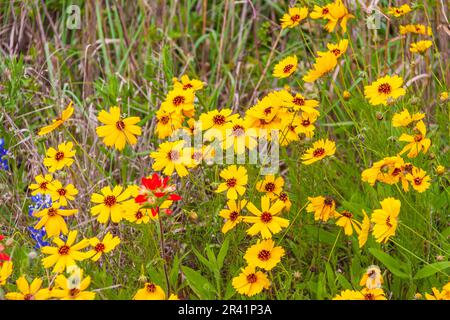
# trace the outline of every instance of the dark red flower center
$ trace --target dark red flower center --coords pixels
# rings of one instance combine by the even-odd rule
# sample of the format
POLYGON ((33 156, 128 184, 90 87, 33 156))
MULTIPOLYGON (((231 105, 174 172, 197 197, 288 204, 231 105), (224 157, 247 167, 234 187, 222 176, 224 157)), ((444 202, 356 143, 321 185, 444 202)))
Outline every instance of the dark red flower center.
POLYGON ((48 209, 48 216, 52 217, 57 215, 58 213, 57 209, 56 209, 52 207, 48 209))
POLYGON ((272 215, 268 212, 263 212, 261 216, 261 221, 264 223, 269 223, 272 219, 272 215))
POLYGON ((222 115, 218 114, 220 115, 215 115, 213 118, 213 123, 217 125, 223 125, 226 121, 226 117, 223 115, 222 115))
POLYGON ((323 148, 318 148, 314 150, 313 155, 315 157, 320 157, 324 155, 325 153, 325 149, 323 148))
POLYGON ((233 222, 238 218, 239 214, 237 211, 232 211, 229 216, 229 220, 233 222))
POLYGON ((64 245, 60 247, 58 251, 59 254, 62 255, 68 255, 70 250, 70 247, 66 245, 64 245))
POLYGON ((258 259, 262 261, 266 261, 270 259, 271 255, 270 251, 264 249, 262 250, 258 253, 258 259))
POLYGON ((113 195, 109 195, 104 198, 104 204, 109 207, 111 207, 115 205, 117 201, 115 196, 113 195))
POLYGON ((295 97, 293 100, 293 103, 299 106, 301 106, 305 105, 305 101, 304 99, 299 97, 295 97))
POLYGON ((105 249, 105 245, 103 243, 99 242, 95 247, 94 250, 97 252, 103 252, 105 249))
POLYGON ((156 287, 155 284, 151 283, 146 285, 146 290, 150 293, 154 293, 156 291, 156 287))
POLYGON ((257 278, 256 274, 252 274, 254 273, 247 275, 247 279, 248 283, 252 283, 250 284, 257 282, 257 278))
POLYGON ((55 159, 58 161, 62 161, 60 160, 64 159, 64 152, 58 151, 55 156, 55 159))
POLYGON ((61 196, 65 196, 66 194, 66 190, 63 188, 59 189, 58 188, 57 193, 61 196))
POLYGON ((292 69, 294 66, 293 64, 289 64, 287 65, 283 68, 283 72, 285 73, 289 73, 292 69))
POLYGON ((185 97, 181 96, 176 96, 173 100, 173 104, 178 107, 180 105, 184 103, 185 101, 185 97))
POLYGON ((269 182, 267 183, 266 183, 265 187, 265 191, 268 192, 273 192, 275 190, 276 186, 273 182, 269 182))
POLYGON ((392 89, 391 85, 387 83, 383 83, 381 84, 380 84, 378 88, 378 92, 381 94, 386 94, 386 95, 391 93, 392 89))
POLYGON ((165 125, 165 124, 169 123, 170 118, 167 116, 162 116, 159 120, 159 122, 165 125))
POLYGON ((116 122, 116 128, 120 131, 121 131, 125 129, 125 123, 121 120, 120 120, 116 122))
POLYGON ((300 20, 300 15, 296 14, 292 16, 291 17, 291 21, 294 23, 300 20))

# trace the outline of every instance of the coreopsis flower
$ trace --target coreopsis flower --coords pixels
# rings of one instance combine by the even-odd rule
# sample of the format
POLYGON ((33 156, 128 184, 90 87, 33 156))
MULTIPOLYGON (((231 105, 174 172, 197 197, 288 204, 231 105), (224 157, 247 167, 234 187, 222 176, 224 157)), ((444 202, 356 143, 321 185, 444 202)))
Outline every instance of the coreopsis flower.
POLYGON ((125 206, 125 211, 123 214, 123 218, 130 222, 138 224, 147 224, 150 220, 151 219, 156 219, 158 218, 158 214, 156 210, 154 208, 153 212, 152 209, 143 208, 143 206, 133 201, 127 201, 125 206))
POLYGON ((292 28, 296 26, 303 20, 308 17, 308 8, 306 7, 292 7, 294 8, 289 8, 288 13, 284 14, 282 18, 280 20, 282 29, 288 28, 292 28))
POLYGON ((13 269, 13 262, 11 261, 6 261, 1 264, 0 265, 0 286, 2 286, 6 284, 7 279, 11 276, 13 269))
POLYGON ((400 17, 412 11, 412 10, 408 4, 403 4, 402 6, 398 7, 389 7, 388 9, 388 13, 389 15, 393 15, 395 17, 400 17))
POLYGON ((55 288, 51 292, 52 297, 62 300, 94 300, 97 293, 90 291, 85 291, 89 286, 91 282, 91 276, 83 277, 83 269, 77 269, 77 271, 67 278, 63 275, 58 275, 55 280, 55 288))
POLYGON ((325 26, 325 28, 328 32, 332 32, 335 28, 340 18, 340 20, 341 20, 339 24, 342 29, 342 33, 345 33, 347 30, 347 23, 349 19, 354 18, 354 16, 348 12, 348 10, 345 6, 343 2, 340 0, 334 0, 336 1, 329 6, 330 17, 331 17, 328 22, 325 26))
POLYGON ((289 56, 285 58, 275 65, 273 72, 273 76, 277 78, 284 78, 288 77, 293 74, 296 70, 298 65, 298 61, 297 56, 293 55, 294 56, 289 56))
POLYGON ((36 183, 32 183, 29 187, 30 190, 32 190, 31 195, 34 196, 41 194, 45 195, 50 193, 51 192, 49 188, 50 186, 53 182, 53 177, 51 174, 41 175, 42 174, 35 176, 35 179, 36 183))
POLYGON ((278 95, 273 94, 269 94, 259 101, 256 104, 246 111, 245 120, 248 128, 254 128, 258 130, 258 136, 262 137, 261 136, 263 130, 268 130, 268 136, 266 137, 270 142, 271 138, 271 130, 279 130, 281 125, 282 119, 280 112, 281 107, 284 105, 284 102, 280 99, 278 95))
POLYGON ((403 84, 403 79, 397 75, 391 76, 387 75, 380 78, 371 84, 364 87, 364 93, 365 97, 369 100, 369 103, 375 106, 380 104, 384 105, 388 105, 388 103, 391 103, 401 96, 405 95, 406 91, 402 86, 403 84))
POLYGON ((381 160, 374 163, 371 168, 365 169, 362 173, 362 181, 367 182, 372 186, 378 181, 389 184, 394 184, 399 181, 401 172, 404 165, 404 160, 399 156, 392 157, 387 157, 381 160))
POLYGON ((399 31, 401 35, 403 35, 409 33, 421 34, 430 36, 432 35, 432 31, 431 27, 426 27, 425 25, 419 24, 411 25, 413 24, 410 24, 406 25, 401 25, 399 31))
POLYGON ((225 233, 232 229, 244 219, 240 212, 244 209, 247 204, 247 200, 227 200, 227 208, 223 209, 219 212, 219 215, 226 220, 222 228, 222 232, 225 233))
POLYGON ((420 41, 413 43, 411 43, 410 48, 410 52, 415 53, 423 54, 424 53, 433 45, 432 41, 426 40, 422 40, 424 41, 420 41))
POLYGON ((69 200, 71 201, 75 199, 75 197, 78 193, 78 191, 73 184, 69 184, 64 187, 63 186, 61 182, 57 180, 53 181, 53 183, 49 184, 48 189, 50 190, 50 194, 53 202, 57 201, 61 206, 67 206, 69 200))
POLYGON ((84 239, 75 244, 76 237, 78 232, 75 230, 69 232, 66 242, 55 236, 52 240, 56 246, 46 246, 41 248, 41 253, 50 255, 42 259, 42 263, 45 268, 49 268, 53 266, 53 272, 58 273, 62 272, 66 269, 76 265, 76 261, 82 261, 88 258, 85 252, 79 251, 85 248, 89 245, 89 239, 84 239))
POLYGON ((330 52, 326 52, 321 56, 317 57, 314 64, 312 69, 308 70, 307 74, 302 78, 306 82, 313 82, 335 69, 337 62, 337 58, 334 53, 330 52))
POLYGON ((390 237, 395 235, 398 223, 398 217, 400 210, 401 202, 394 198, 390 197, 380 201, 382 209, 377 209, 372 213, 371 222, 374 223, 373 229, 372 233, 378 243, 386 243, 390 237))
POLYGON ((445 290, 439 291, 437 288, 433 287, 432 290, 432 294, 425 293, 425 296, 426 300, 450 300, 450 292, 445 290))
POLYGON ((108 112, 105 110, 99 111, 98 120, 105 125, 96 127, 96 132, 99 137, 103 139, 104 144, 107 146, 113 146, 119 151, 123 150, 127 142, 131 145, 135 145, 137 142, 136 136, 140 136, 142 133, 142 128, 136 124, 140 121, 140 117, 131 117, 123 118, 119 107, 113 105, 108 112))
POLYGON ((368 216, 364 210, 362 210, 364 216, 361 225, 361 230, 358 236, 358 240, 359 248, 361 248, 366 244, 370 230, 371 226, 370 220, 368 216))
POLYGON ((290 144, 291 142, 300 140, 299 134, 300 128, 302 123, 300 118, 297 114, 293 114, 293 117, 286 117, 283 119, 281 133, 280 131, 279 137, 280 145, 282 146, 286 146, 290 144))
POLYGON ((264 269, 268 271, 272 270, 280 261, 285 254, 285 250, 280 246, 275 246, 273 239, 261 240, 263 241, 258 240, 257 244, 254 245, 247 249, 247 250, 243 258, 247 261, 248 265, 264 269))
POLYGON ((184 143, 183 139, 176 141, 168 141, 160 144, 157 151, 151 152, 150 157, 154 159, 154 162, 151 168, 156 171, 162 171, 164 175, 170 176, 175 170, 179 176, 183 177, 189 174, 185 166, 190 162, 190 159, 186 159, 185 153, 183 155, 184 143))
POLYGON ((176 88, 168 92, 165 101, 161 105, 160 109, 164 110, 168 112, 174 112, 181 113, 185 116, 190 118, 194 116, 195 110, 194 102, 195 98, 194 89, 189 89, 185 90, 181 88, 176 88))
POLYGON ((301 158, 303 164, 308 165, 321 160, 327 156, 334 155, 336 150, 335 142, 327 139, 321 139, 315 142, 314 142, 312 147, 307 149, 303 156, 301 158))
POLYGON ((313 19, 331 19, 330 8, 331 4, 328 4, 322 7, 315 5, 314 6, 313 10, 310 14, 310 17, 313 19))
POLYGON ((256 184, 256 189, 260 192, 264 192, 266 196, 267 196, 271 199, 274 199, 278 197, 282 190, 284 185, 284 180, 281 176, 276 178, 274 177, 276 176, 268 174, 263 178, 265 179, 259 180, 256 184))
POLYGON ((51 147, 47 150, 46 154, 46 158, 44 159, 43 163, 48 169, 52 173, 65 167, 65 166, 70 167, 74 161, 73 157, 76 152, 72 150, 73 146, 73 142, 65 142, 58 145, 58 150, 51 147))
POLYGON ((224 169, 220 173, 220 177, 226 181, 219 184, 218 188, 214 191, 217 193, 221 193, 227 190, 227 198, 235 201, 238 197, 238 195, 242 196, 245 192, 248 179, 247 171, 245 167, 241 166, 237 167, 236 165, 231 165, 224 169))
POLYGON ((174 89, 178 89, 187 90, 192 89, 194 92, 203 89, 204 85, 205 84, 201 81, 196 79, 191 79, 186 75, 182 75, 179 81, 175 76, 172 80, 173 80, 174 89))
POLYGON ((65 110, 62 111, 61 116, 53 120, 51 124, 44 127, 39 130, 38 135, 44 135, 53 131, 62 125, 66 121, 71 117, 74 111, 73 105, 73 101, 70 101, 69 105, 67 106, 65 110))
POLYGON ((166 299, 166 295, 162 288, 159 286, 153 283, 148 282, 144 284, 144 288, 138 290, 135 295, 134 294, 133 300, 164 300, 166 299))
POLYGON ((50 298, 50 290, 46 288, 42 288, 42 279, 36 278, 29 284, 25 277, 21 276, 16 282, 17 288, 19 292, 11 292, 6 294, 5 297, 8 300, 46 300, 50 298))
POLYGON ((121 242, 119 237, 114 236, 109 232, 104 236, 103 240, 100 240, 96 237, 90 238, 89 243, 92 249, 86 252, 86 256, 91 258, 92 261, 98 261, 102 255, 108 253, 117 247, 121 242))
POLYGON ((424 118, 425 114, 420 112, 412 114, 412 116, 409 112, 405 107, 401 112, 395 113, 392 119, 392 125, 395 127, 407 127, 412 123, 420 120, 424 118))
POLYGON ((295 129, 296 134, 301 135, 303 134, 305 137, 311 139, 314 135, 315 125, 314 125, 317 119, 317 115, 304 112, 302 112, 300 117, 298 119, 299 122, 295 129))
POLYGON ((336 225, 341 226, 344 230, 345 235, 352 235, 354 229, 357 234, 361 233, 361 228, 360 223, 356 220, 355 220, 353 215, 350 211, 345 210, 341 212, 336 212, 335 216, 336 216, 337 220, 335 221, 336 225))
POLYGON ((333 54, 338 58, 345 53, 348 47, 348 39, 343 39, 337 44, 335 44, 331 43, 327 44, 328 51, 326 52, 317 52, 317 54, 319 57, 325 55, 329 52, 333 54))
POLYGON ((161 109, 156 112, 156 126, 155 131, 158 135, 158 139, 164 139, 171 136, 176 130, 182 128, 182 123, 184 118, 181 113, 175 112, 169 112, 163 109, 161 109))
POLYGON ((232 283, 233 286, 238 293, 251 297, 259 293, 264 289, 268 289, 270 286, 270 282, 266 274, 260 271, 256 271, 254 266, 248 266, 240 270, 242 271, 237 277, 233 278, 232 283))
POLYGON ((292 203, 290 199, 288 194, 284 191, 281 191, 279 195, 278 196, 278 200, 282 201, 284 204, 285 205, 283 209, 284 210, 288 212, 289 212, 292 205, 292 203))
POLYGON ((260 232, 262 239, 267 239, 272 238, 272 234, 276 234, 280 232, 282 228, 286 228, 289 224, 289 220, 278 216, 284 208, 284 204, 281 200, 276 200, 272 205, 269 196, 261 196, 261 210, 256 207, 253 203, 249 202, 247 205, 247 210, 255 216, 245 216, 243 221, 253 225, 247 230, 247 234, 252 236, 256 235, 260 232))
POLYGON ((337 216, 336 205, 335 200, 329 196, 318 196, 316 197, 308 197, 308 201, 310 201, 306 209, 307 212, 314 212, 314 220, 320 220, 326 222, 330 218, 337 216))
POLYGON ((202 126, 202 130, 206 131, 204 137, 205 139, 210 140, 217 137, 221 142, 225 137, 225 133, 226 129, 230 129, 232 125, 232 120, 240 116, 237 114, 232 114, 232 109, 223 109, 221 110, 213 110, 206 113, 201 114, 199 118, 202 126))
POLYGON ((424 154, 426 154, 431 144, 431 140, 428 138, 426 138, 426 128, 424 122, 421 120, 416 123, 416 124, 413 130, 415 133, 415 135, 403 134, 399 137, 399 141, 408 142, 408 144, 400 151, 399 156, 407 152, 408 158, 415 158, 421 152, 424 154))
POLYGON ((122 186, 116 186, 112 189, 108 186, 101 189, 101 194, 93 193, 91 197, 91 202, 98 204, 94 206, 90 210, 93 216, 97 216, 98 214, 97 221, 100 223, 107 223, 110 218, 113 223, 117 223, 121 221, 123 217, 124 207, 124 202, 130 198, 132 190, 129 188, 124 189, 122 186))
POLYGON ((439 96, 440 101, 443 102, 447 101, 449 98, 449 92, 445 91, 443 92, 441 92, 439 96))
POLYGON ((381 288, 381 287, 383 283, 383 278, 381 274, 381 271, 379 267, 375 265, 370 265, 372 266, 369 266, 364 274, 361 279, 359 285, 364 286, 368 289, 372 289, 381 288))
POLYGON ((302 94, 298 93, 294 95, 286 90, 282 90, 276 93, 276 94, 288 108, 294 111, 301 111, 313 115, 320 115, 320 113, 317 109, 319 102, 316 100, 310 99, 306 99, 302 94))
POLYGON ((231 127, 226 130, 225 144, 224 142, 223 147, 226 150, 233 148, 236 154, 240 154, 245 153, 246 149, 251 150, 255 149, 258 144, 258 139, 257 141, 258 134, 255 129, 249 128, 245 120, 240 118, 236 118, 231 121, 231 127))
POLYGON ((60 203, 54 202, 51 207, 42 210, 33 214, 34 217, 40 218, 39 222, 33 227, 38 230, 45 227, 46 232, 48 237, 58 237, 61 233, 66 234, 68 233, 68 230, 66 222, 64 218, 75 214, 79 211, 76 209, 60 209, 60 203))
POLYGON ((386 300, 385 294, 382 288, 372 289, 365 288, 360 291, 350 290, 345 290, 340 293, 340 294, 333 298, 333 300, 386 300))
POLYGON ((411 173, 406 174, 406 179, 410 182, 413 189, 421 193, 425 191, 429 188, 431 179, 424 170, 414 167, 411 173))

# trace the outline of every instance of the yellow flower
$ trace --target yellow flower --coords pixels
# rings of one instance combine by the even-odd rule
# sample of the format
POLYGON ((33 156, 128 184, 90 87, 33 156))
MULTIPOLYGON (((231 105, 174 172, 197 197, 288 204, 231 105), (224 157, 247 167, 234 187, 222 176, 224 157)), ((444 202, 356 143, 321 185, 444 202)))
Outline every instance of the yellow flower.
POLYGON ((125 208, 123 202, 130 198, 132 190, 128 188, 124 190, 122 186, 115 186, 112 191, 109 185, 101 189, 101 194, 93 193, 91 197, 91 202, 98 204, 91 208, 92 215, 98 216, 97 221, 101 223, 107 223, 111 217, 112 223, 119 223, 122 219, 125 208))
POLYGON ((42 280, 39 278, 35 278, 30 285, 25 277, 21 276, 16 282, 17 288, 20 292, 15 292, 7 293, 5 296, 7 300, 46 300, 50 298, 50 293, 49 289, 41 289, 42 284, 42 280))
POLYGON ((245 153, 246 149, 252 150, 256 147, 258 143, 257 138, 258 135, 255 129, 249 128, 247 123, 244 119, 238 118, 234 118, 231 122, 230 128, 226 130, 225 144, 223 146, 224 149, 227 150, 233 147, 236 154, 240 154, 245 153))
POLYGON ((333 298, 333 300, 386 300, 385 294, 383 290, 379 288, 375 289, 371 289, 365 288, 360 291, 348 290, 343 290, 340 294, 333 298))
POLYGON ((245 207, 247 203, 247 200, 235 201, 237 200, 228 200, 227 203, 227 207, 229 208, 223 209, 219 212, 220 216, 226 219, 226 221, 222 228, 222 231, 224 234, 235 227, 235 226, 243 220, 243 217, 241 216, 241 212, 245 207))
POLYGON ((370 85, 364 87, 364 93, 365 97, 369 100, 369 103, 375 106, 380 104, 385 105, 394 101, 401 96, 405 95, 406 91, 402 86, 403 84, 403 79, 396 75, 392 77, 387 75, 381 78, 380 78, 374 82, 370 85))
POLYGON ((425 114, 420 112, 410 115, 409 111, 405 108, 401 112, 395 113, 392 119, 392 125, 395 127, 406 127, 410 125, 413 122, 423 119, 425 116, 425 114))
POLYGON ((177 129, 182 128, 182 123, 184 118, 181 113, 175 112, 169 112, 163 109, 161 109, 156 112, 156 122, 157 122, 156 126, 155 131, 158 135, 158 139, 163 139, 168 137, 172 135, 177 129))
POLYGON ((410 52, 414 53, 418 53, 422 54, 428 49, 432 46, 432 41, 426 40, 422 41, 419 41, 415 43, 411 43, 410 48, 410 52))
POLYGON ((203 89, 204 85, 202 81, 195 79, 190 79, 187 75, 183 75, 180 79, 181 81, 174 77, 172 80, 173 80, 174 88, 177 89, 187 90, 192 89, 194 92, 203 89))
POLYGON ((169 300, 180 300, 178 296, 175 294, 171 294, 168 299, 169 300))
POLYGON ((76 265, 76 261, 82 261, 88 258, 86 253, 79 251, 85 248, 89 245, 89 239, 84 239, 74 245, 77 235, 77 231, 75 230, 69 232, 66 243, 59 238, 55 236, 52 241, 57 247, 50 246, 46 246, 41 248, 41 252, 50 256, 48 256, 42 259, 42 263, 45 269, 54 266, 53 272, 58 273, 63 272, 65 269, 76 265))
POLYGON ((313 19, 318 19, 322 18, 327 19, 332 19, 330 12, 330 8, 331 4, 328 4, 322 7, 315 5, 314 6, 314 10, 310 13, 310 17, 313 19))
POLYGON ((66 222, 64 218, 75 214, 79 211, 76 209, 60 209, 60 203, 56 202, 53 202, 51 208, 46 208, 40 211, 33 214, 33 216, 40 218, 39 222, 33 227, 38 230, 44 227, 48 237, 59 237, 60 233, 67 234, 68 230, 66 222))
POLYGON ((443 92, 441 92, 439 96, 440 101, 443 102, 447 101, 449 98, 449 92, 445 91, 443 92))
POLYGON ((133 300, 165 300, 166 298, 165 292, 163 291, 161 287, 153 283, 146 282, 144 288, 138 290, 136 294, 134 295, 133 300))
MULTIPOLYGON (((280 130, 282 119, 282 115, 280 112, 282 106, 285 106, 285 102, 280 99, 279 95, 271 93, 273 94, 269 94, 259 101, 256 104, 246 111, 245 120, 248 128, 268 130, 268 136, 265 137, 270 141, 271 139, 271 129, 280 130)), ((262 131, 258 130, 258 136, 261 136, 262 131)))
POLYGON ((241 268, 241 273, 236 277, 232 279, 232 284, 236 291, 241 294, 246 295, 250 297, 255 295, 259 293, 264 289, 268 289, 270 286, 270 282, 266 274, 260 271, 256 271, 254 266, 248 266, 242 269, 241 268))
POLYGON ((412 11, 409 5, 407 4, 403 4, 402 6, 398 7, 390 7, 388 10, 388 14, 393 16, 398 17, 402 16, 412 11))
POLYGON ((283 191, 279 194, 278 199, 278 200, 282 201, 284 204, 285 205, 283 209, 284 210, 288 212, 289 212, 292 204, 290 200, 289 195, 285 192, 283 191))
POLYGON ((410 173, 406 175, 406 179, 410 182, 414 190, 419 191, 417 192, 421 193, 428 189, 430 185, 430 181, 431 179, 424 170, 415 167, 412 169, 412 173, 410 173))
POLYGON ((403 35, 407 33, 411 33, 420 34, 431 36, 432 35, 432 31, 431 27, 427 27, 421 24, 411 25, 413 24, 410 24, 406 25, 401 25, 399 30, 401 35, 403 35))
POLYGON ((86 253, 86 255, 92 259, 92 261, 98 261, 99 259, 102 255, 111 251, 119 245, 121 241, 119 237, 115 236, 113 236, 109 231, 105 236, 101 242, 97 237, 90 238, 89 240, 90 246, 94 248, 86 253))
POLYGON ((261 211, 252 203, 250 201, 247 205, 247 210, 252 213, 256 217, 250 216, 245 216, 243 221, 254 225, 252 225, 247 231, 247 234, 253 236, 259 233, 263 239, 267 239, 272 238, 272 234, 278 233, 289 225, 289 220, 279 217, 278 216, 284 208, 284 204, 281 200, 277 200, 271 205, 270 197, 266 196, 261 196, 261 211))
POLYGON ((237 167, 236 165, 231 165, 224 169, 220 173, 220 177, 226 181, 221 183, 215 191, 216 193, 220 193, 226 191, 227 191, 227 198, 235 201, 238 197, 238 195, 242 196, 245 192, 247 183, 248 181, 247 170, 242 166, 237 167))
POLYGON ((343 227, 345 235, 352 235, 353 233, 353 229, 355 230, 358 235, 361 231, 359 222, 357 221, 353 218, 353 214, 350 212, 345 210, 340 213, 336 212, 336 218, 337 216, 336 225, 343 227))
POLYGON ((361 231, 358 237, 359 248, 362 248, 365 244, 367 241, 370 230, 371 224, 370 225, 370 220, 368 216, 364 210, 363 209, 363 213, 364 217, 361 226, 361 231))
POLYGON ((279 63, 275 65, 273 73, 273 76, 277 78, 284 78, 288 77, 296 71, 298 63, 297 56, 293 55, 294 56, 289 56, 280 61, 279 63))
POLYGON ((426 154, 431 144, 431 140, 428 138, 426 138, 426 128, 424 123, 421 119, 415 126, 414 129, 415 135, 403 134, 400 136, 399 141, 408 142, 408 144, 403 148, 399 154, 400 155, 404 154, 404 153, 408 152, 408 158, 414 158, 421 152, 426 154))
POLYGON ((254 245, 247 249, 244 258, 247 262, 249 266, 259 267, 268 271, 272 269, 278 264, 285 253, 285 250, 280 246, 275 247, 275 244, 271 238, 267 240, 258 240, 257 244, 254 245))
POLYGON ((56 288, 52 290, 51 294, 52 296, 61 300, 94 300, 97 293, 89 291, 85 291, 89 286, 91 282, 90 276, 88 276, 83 278, 83 270, 78 268, 76 273, 75 271, 68 279, 63 275, 58 275, 55 280, 56 288))
POLYGON ((342 97, 346 100, 349 100, 351 97, 351 93, 349 91, 345 90, 342 95, 344 96, 342 97))
POLYGON ((41 194, 45 195, 46 194, 50 194, 51 192, 49 187, 50 187, 53 182, 53 178, 51 174, 46 174, 45 176, 41 175, 37 175, 35 178, 36 183, 29 186, 29 189, 32 190, 31 195, 34 196, 40 193, 41 194))
POLYGON ((318 196, 316 197, 308 197, 308 201, 310 201, 306 209, 307 212, 314 212, 314 218, 317 222, 317 220, 321 220, 325 222, 329 219, 337 215, 337 211, 335 210, 336 204, 333 198, 329 196, 318 196))
POLYGON ((327 25, 326 23, 325 28, 328 32, 332 32, 335 28, 340 18, 341 19, 340 26, 342 29, 342 33, 345 33, 347 30, 347 23, 349 18, 354 18, 354 16, 348 12, 348 10, 345 6, 341 0, 335 0, 335 2, 328 5, 329 15, 324 16, 327 19, 329 19, 327 25))
POLYGON ((168 112, 176 112, 180 114, 183 113, 185 116, 190 118, 194 116, 195 110, 194 103, 195 97, 194 90, 192 89, 183 90, 182 88, 176 88, 168 92, 165 101, 161 105, 161 109, 162 109, 168 112))
POLYGON ((52 147, 48 149, 46 153, 46 157, 43 162, 46 167, 48 167, 49 172, 54 172, 61 169, 65 166, 70 167, 74 161, 73 156, 75 155, 75 151, 71 149, 74 147, 72 142, 65 142, 58 145, 58 150, 56 150, 52 147))
POLYGON ((398 223, 398 217, 400 210, 401 203, 399 200, 389 197, 380 202, 383 209, 376 209, 372 214, 371 222, 374 223, 373 231, 373 235, 378 243, 386 243, 390 237, 395 235, 395 233, 398 223))
POLYGON ((57 180, 56 180, 48 186, 48 187, 53 202, 57 201, 59 202, 61 206, 67 206, 68 203, 67 200, 71 200, 71 201, 75 199, 74 196, 78 194, 78 190, 75 188, 73 184, 68 184, 67 186, 63 187, 61 182, 57 180))
POLYGON ((119 151, 123 150, 127 142, 133 146, 138 142, 136 136, 140 136, 142 133, 142 129, 136 124, 140 121, 140 117, 132 117, 122 118, 120 108, 115 106, 110 108, 109 113, 105 110, 99 111, 98 120, 105 125, 97 127, 96 130, 97 135, 102 138, 106 146, 113 146, 119 151))
POLYGON ((294 111, 301 111, 306 113, 310 115, 314 115, 317 116, 321 114, 317 109, 319 102, 316 100, 311 99, 307 99, 299 93, 293 95, 289 92, 285 90, 278 91, 276 94, 288 107, 294 111))
POLYGON ((400 174, 404 165, 403 159, 399 156, 392 157, 387 157, 379 161, 375 162, 371 168, 365 169, 362 173, 362 181, 368 182, 372 186, 378 181, 383 182, 389 184, 394 184, 398 182, 400 177, 400 174))
POLYGON ((40 129, 38 133, 39 136, 44 135, 51 132, 56 129, 60 126, 71 117, 74 111, 73 104, 71 100, 69 104, 66 108, 62 113, 61 116, 56 119, 53 120, 52 124, 46 126, 40 129))
POLYGON ((442 292, 437 289, 438 288, 433 287, 432 290, 433 294, 432 295, 427 293, 425 293, 425 296, 426 300, 450 300, 450 292, 443 290, 442 292))
POLYGON ((274 178, 276 177, 273 175, 266 175, 264 179, 257 182, 256 187, 256 189, 260 192, 265 192, 265 193, 270 199, 274 199, 278 197, 281 192, 284 185, 284 179, 281 177, 274 178))
POLYGON ((321 56, 317 57, 312 69, 311 68, 303 78, 304 82, 313 82, 331 71, 336 67, 337 63, 337 57, 332 52, 327 52, 321 56))
POLYGON ((189 174, 185 166, 190 163, 190 158, 187 158, 183 152, 184 140, 179 140, 174 142, 168 141, 160 144, 157 151, 151 152, 150 157, 154 159, 154 162, 152 166, 153 170, 158 171, 163 170, 163 174, 169 176, 173 174, 174 169, 181 178, 189 174))
POLYGON ((360 281, 360 286, 364 286, 368 289, 372 289, 381 288, 381 287, 383 283, 383 278, 381 274, 381 271, 379 267, 375 265, 370 265, 367 269, 360 281))
POLYGON ((124 208, 125 212, 124 212, 123 216, 127 221, 138 224, 147 224, 150 220, 151 219, 155 219, 159 218, 157 213, 156 216, 152 216, 151 209, 144 208, 139 204, 134 201, 134 199, 130 199, 124 203, 124 208))
POLYGON ((289 8, 288 13, 284 14, 282 18, 280 20, 282 29, 288 28, 292 28, 296 26, 303 20, 308 16, 308 8, 306 7, 297 8, 299 7, 292 7, 294 8, 289 8))
POLYGON ((200 121, 202 126, 202 130, 206 131, 204 138, 207 140, 211 140, 214 138, 219 138, 220 141, 224 139, 226 129, 230 129, 232 125, 232 120, 233 120, 240 116, 237 114, 232 114, 232 109, 223 109, 221 110, 215 110, 204 113, 200 116, 200 121))
POLYGON ((335 142, 327 139, 321 139, 313 143, 313 147, 306 150, 305 154, 301 157, 303 164, 308 165, 320 160, 328 156, 334 155, 336 150, 335 142))
POLYGON ((327 44, 328 52, 317 52, 317 53, 319 57, 325 55, 329 52, 335 55, 337 58, 344 54, 346 52, 348 45, 348 41, 347 39, 343 39, 337 44, 333 44, 331 43, 327 44))
POLYGON ((7 279, 11 276, 13 269, 13 262, 11 261, 6 261, 1 265, 0 266, 0 286, 2 286, 6 284, 7 279))

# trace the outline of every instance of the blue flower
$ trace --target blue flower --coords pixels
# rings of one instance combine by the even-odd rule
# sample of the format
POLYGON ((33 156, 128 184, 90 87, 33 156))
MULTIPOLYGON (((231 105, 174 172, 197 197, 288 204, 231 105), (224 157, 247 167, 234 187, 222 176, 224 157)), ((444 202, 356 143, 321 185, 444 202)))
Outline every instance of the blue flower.
POLYGON ((50 244, 49 242, 44 240, 44 238, 46 234, 45 228, 43 228, 39 230, 37 230, 32 227, 28 227, 28 231, 29 231, 32 238, 36 243, 37 244, 33 247, 36 249, 39 249, 44 246, 49 246, 50 244))
POLYGON ((8 160, 4 157, 6 157, 8 153, 8 151, 4 146, 4 139, 2 138, 0 138, 0 169, 3 170, 9 170, 8 160))
POLYGON ((37 212, 50 207, 52 206, 52 201, 50 195, 43 195, 39 193, 36 195, 31 197, 32 204, 28 206, 28 212, 30 216, 33 216, 33 213, 37 212))

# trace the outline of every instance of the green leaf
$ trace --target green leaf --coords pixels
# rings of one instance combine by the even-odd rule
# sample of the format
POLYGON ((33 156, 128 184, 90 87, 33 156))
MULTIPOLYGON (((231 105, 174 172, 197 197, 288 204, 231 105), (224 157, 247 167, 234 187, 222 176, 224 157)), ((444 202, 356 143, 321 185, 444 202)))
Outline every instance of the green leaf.
POLYGON ((222 244, 221 248, 217 257, 217 263, 219 270, 222 269, 224 260, 227 254, 229 247, 230 239, 229 235, 224 241, 222 244))
POLYGON ((206 266, 209 270, 214 271, 215 267, 215 265, 206 259, 197 249, 193 248, 192 249, 194 253, 200 261, 200 262, 206 266))
POLYGON ((197 271, 183 265, 181 268, 186 278, 189 285, 197 296, 201 299, 214 299, 215 290, 211 283, 197 271))
POLYGON ((441 261, 443 262, 438 262, 427 265, 422 268, 415 274, 414 279, 421 279, 426 278, 433 275, 438 272, 442 271, 448 268, 450 268, 450 261, 441 261))
POLYGON ((404 263, 395 259, 391 256, 380 250, 373 248, 369 248, 369 252, 377 259, 382 263, 383 263, 385 267, 395 275, 403 279, 410 279, 410 275, 401 270, 399 266, 400 266, 404 263))

